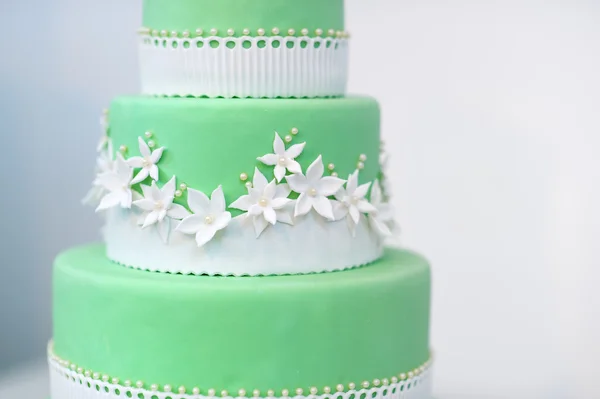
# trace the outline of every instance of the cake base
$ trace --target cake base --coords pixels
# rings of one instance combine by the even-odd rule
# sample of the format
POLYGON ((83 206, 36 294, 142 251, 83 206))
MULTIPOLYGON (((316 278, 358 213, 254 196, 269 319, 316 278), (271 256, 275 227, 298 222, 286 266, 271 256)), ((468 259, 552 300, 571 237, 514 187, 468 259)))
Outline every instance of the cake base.
POLYGON ((276 392, 317 389, 317 393, 324 394, 326 385, 334 390, 339 384, 344 391, 353 384, 357 387, 411 376, 420 372, 430 357, 428 341, 430 278, 428 263, 417 254, 397 249, 386 249, 381 259, 369 265, 347 271, 304 275, 257 277, 216 277, 155 273, 125 268, 106 259, 104 245, 89 245, 69 250, 57 258, 54 271, 54 356, 65 360, 65 364, 84 374, 86 370, 107 376, 107 381, 141 381, 141 387, 148 390, 151 386, 198 387, 204 392, 213 389, 217 392, 257 391, 263 397, 271 390, 276 392))

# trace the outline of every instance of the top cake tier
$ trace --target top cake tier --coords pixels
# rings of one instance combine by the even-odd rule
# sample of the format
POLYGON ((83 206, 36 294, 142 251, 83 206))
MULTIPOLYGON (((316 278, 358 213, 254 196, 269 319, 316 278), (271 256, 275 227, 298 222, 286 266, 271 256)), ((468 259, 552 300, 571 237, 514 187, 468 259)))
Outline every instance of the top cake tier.
POLYGON ((347 75, 347 34, 344 29, 344 0, 305 0, 301 1, 277 0, 144 0, 143 26, 140 30, 140 46, 142 89, 144 94, 174 96, 262 98, 289 97, 320 97, 341 96, 345 94, 347 75))

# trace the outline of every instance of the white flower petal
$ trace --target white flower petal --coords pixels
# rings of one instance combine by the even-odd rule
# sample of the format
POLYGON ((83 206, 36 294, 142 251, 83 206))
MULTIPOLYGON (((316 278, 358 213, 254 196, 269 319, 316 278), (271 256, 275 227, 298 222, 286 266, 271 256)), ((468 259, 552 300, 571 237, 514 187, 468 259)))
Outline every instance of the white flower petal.
POLYGON ((343 202, 339 201, 331 201, 333 210, 334 220, 341 220, 347 216, 348 214, 348 208, 343 202))
POLYGON ((171 223, 169 218, 166 218, 162 220, 157 224, 157 231, 163 243, 167 244, 169 239, 170 231, 170 223, 171 223))
POLYGON ((107 194, 101 199, 100 203, 96 209, 96 212, 117 206, 121 201, 121 196, 116 192, 112 192, 107 194))
POLYGON ((161 192, 162 192, 164 197, 173 197, 176 189, 176 177, 174 176, 162 187, 161 192))
POLYGON ((231 220, 231 213, 229 212, 223 212, 219 215, 218 215, 211 225, 216 230, 220 230, 224 228, 228 225, 231 220))
POLYGON ((142 228, 145 228, 157 222, 159 218, 159 213, 155 211, 152 211, 147 215, 142 226, 142 228))
POLYGON ((277 219, 275 211, 271 208, 267 207, 268 208, 265 208, 263 213, 264 219, 273 225, 276 223, 277 219))
POLYGON ((147 185, 142 184, 140 185, 144 197, 150 199, 152 198, 152 192, 151 187, 147 185))
POLYGON ((260 215, 263 213, 264 209, 265 208, 257 204, 254 204, 250 206, 248 210, 248 214, 253 216, 260 215))
POLYGON ((293 191, 298 193, 302 193, 306 192, 309 188, 308 182, 305 176, 301 174, 293 174, 295 175, 290 175, 285 178, 289 186, 293 191))
POLYGON ((170 208, 168 209, 167 214, 170 218, 178 220, 183 219, 188 216, 190 215, 190 213, 186 208, 179 204, 171 204, 170 208))
POLYGON ((355 190, 353 195, 356 197, 360 198, 364 198, 367 194, 371 185, 370 181, 369 183, 363 184, 357 187, 355 190))
POLYGON ((197 232, 195 237, 198 247, 202 247, 203 246, 213 238, 216 232, 216 230, 209 225, 203 225, 203 227, 199 230, 197 232))
POLYGON ((286 167, 281 165, 277 164, 274 169, 274 175, 277 181, 278 182, 279 182, 285 177, 286 171, 286 167))
POLYGON ((295 217, 304 215, 308 213, 312 207, 313 205, 313 197, 308 196, 306 193, 301 193, 296 202, 294 214, 295 217))
POLYGON ((283 223, 286 224, 293 225, 293 219, 291 213, 287 210, 277 210, 276 212, 277 222, 283 223))
POLYGON ((324 196, 329 196, 334 194, 344 185, 345 181, 336 177, 330 176, 326 176, 321 179, 318 183, 318 193, 324 196))
POLYGON ((159 170, 157 166, 157 165, 152 164, 148 168, 147 167, 149 176, 155 181, 157 181, 159 177, 159 170))
POLYGON ((356 171, 349 175, 346 185, 346 190, 349 195, 358 195, 355 192, 357 188, 358 184, 358 170, 354 170, 356 171))
POLYGON ((154 180, 151 184, 150 191, 151 197, 154 201, 158 202, 163 200, 163 194, 161 190, 158 187, 155 181, 154 180))
POLYGON ((353 206, 349 207, 349 213, 350 217, 354 223, 354 224, 358 224, 360 217, 360 213, 356 206, 353 206))
POLYGON ((204 215, 190 215, 181 221, 176 228, 176 230, 185 234, 194 234, 205 225, 204 220, 204 215))
POLYGON ((142 157, 146 158, 150 157, 151 153, 149 148, 145 141, 140 137, 138 137, 139 148, 140 154, 141 152, 142 157))
POLYGON ((273 180, 271 182, 266 185, 263 192, 263 196, 268 199, 273 199, 276 193, 276 182, 277 181, 273 180))
POLYGON ((379 220, 386 222, 392 221, 394 216, 394 213, 393 208, 390 204, 386 203, 383 203, 379 205, 379 206, 376 213, 379 220))
POLYGON ((127 191, 123 190, 119 192, 118 191, 120 198, 120 204, 122 208, 127 208, 127 209, 131 208, 132 202, 132 192, 129 188, 127 191))
POLYGON ((188 195, 187 200, 189 209, 196 214, 205 215, 209 211, 210 207, 210 201, 208 197, 202 192, 188 187, 188 195))
POLYGON ((276 186, 276 190, 275 197, 279 198, 284 197, 282 198, 287 198, 289 195, 291 191, 289 184, 285 183, 276 186))
POLYGON ((271 165, 275 165, 278 163, 279 157, 275 154, 267 154, 265 155, 256 159, 258 160, 266 165, 273 166, 271 165))
POLYGON ((302 143, 300 144, 296 144, 289 147, 285 153, 287 158, 289 158, 293 159, 299 156, 302 152, 304 148, 306 143, 302 143))
POLYGON ((162 156, 163 152, 165 148, 163 147, 161 147, 153 151, 149 158, 152 163, 154 164, 158 163, 162 156))
POLYGON ((375 216, 371 215, 369 218, 369 221, 371 226, 376 232, 376 233, 382 237, 388 237, 392 235, 392 234, 389 228, 385 223, 381 221, 375 216))
POLYGON ((262 191, 264 188, 268 183, 268 182, 265 176, 261 173, 259 169, 255 167, 255 168, 252 185, 255 189, 262 191))
POLYGON ((136 156, 127 159, 127 164, 132 167, 137 168, 142 168, 144 163, 144 159, 142 157, 136 156))
POLYGON ((309 182, 314 183, 318 181, 322 177, 324 170, 324 168, 321 155, 320 154, 314 162, 309 166, 306 172, 306 177, 309 182))
POLYGON ((379 186, 379 181, 376 179, 373 183, 371 188, 370 199, 371 204, 373 204, 377 208, 382 201, 382 195, 380 185, 379 186))
POLYGON ((366 200, 362 199, 364 200, 361 200, 357 201, 356 206, 360 212, 365 213, 370 213, 377 212, 377 208, 376 208, 366 200))
POLYGON ((274 151, 276 155, 280 156, 284 156, 285 152, 285 145, 283 141, 277 132, 275 132, 275 136, 273 146, 274 151))
POLYGON ((95 182, 99 185, 110 191, 116 191, 122 189, 123 182, 117 174, 113 172, 108 172, 110 173, 105 173, 97 176, 95 182))
POLYGON ((268 225, 269 223, 261 216, 254 216, 253 219, 253 223, 256 236, 256 238, 258 238, 268 225))
POLYGON ((344 188, 340 188, 334 195, 335 199, 339 201, 344 201, 344 200, 347 196, 347 192, 344 188))
POLYGON ((150 211, 154 210, 155 205, 155 201, 145 198, 144 199, 138 200, 133 202, 133 206, 134 205, 141 209, 145 211, 150 211))
POLYGON ((291 159, 287 159, 286 161, 286 165, 285 165, 288 171, 292 172, 290 173, 298 174, 302 173, 302 170, 300 164, 296 161, 291 159))
POLYGON ((315 210, 322 216, 330 220, 335 220, 333 213, 331 201, 325 197, 320 195, 313 198, 312 205, 315 210))
POLYGON ((220 185, 212 192, 210 202, 210 213, 217 214, 222 212, 226 210, 226 205, 223 191, 220 185))
POLYGON ((254 203, 251 196, 249 195, 243 195, 233 202, 229 207, 230 208, 238 209, 244 211, 248 211, 248 210, 254 203))
POLYGON ((290 202, 291 202, 291 199, 287 198, 275 198, 271 200, 270 204, 271 208, 276 210, 280 209, 284 207, 290 202))
POLYGON ((142 168, 137 174, 131 182, 132 185, 141 182, 147 178, 149 174, 149 173, 148 169, 144 168, 142 168))

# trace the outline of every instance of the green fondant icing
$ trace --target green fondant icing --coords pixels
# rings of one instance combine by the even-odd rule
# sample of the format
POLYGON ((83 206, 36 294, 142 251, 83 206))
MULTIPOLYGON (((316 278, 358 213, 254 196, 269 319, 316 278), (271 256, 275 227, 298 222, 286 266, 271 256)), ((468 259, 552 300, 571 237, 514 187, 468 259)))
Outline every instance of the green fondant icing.
MULTIPOLYGON (((157 145, 167 147, 158 165, 160 171, 159 186, 165 183, 175 174, 178 184, 183 183, 208 195, 221 184, 228 204, 248 192, 239 177, 241 173, 247 173, 251 182, 255 166, 269 179, 273 179, 273 167, 264 165, 255 158, 273 152, 274 131, 278 131, 283 140, 295 126, 300 131, 286 147, 298 143, 306 142, 303 152, 297 159, 304 171, 321 154, 328 175, 327 164, 334 163, 338 176, 345 179, 355 170, 360 153, 368 157, 358 179, 362 183, 373 181, 379 174, 379 123, 380 115, 377 101, 368 97, 350 97, 334 99, 215 99, 136 97, 118 97, 113 101, 110 112, 110 134, 116 151, 122 144, 128 147, 127 157, 139 155, 138 137, 150 130, 153 134, 152 139, 157 145)), ((185 193, 177 202, 185 204, 185 193)), ((231 210, 236 216, 239 211, 231 210)))
POLYGON ((206 31, 216 27, 219 36, 227 36, 227 29, 234 29, 239 35, 243 29, 250 29, 254 36, 259 28, 263 28, 268 34, 272 28, 276 27, 285 32, 292 27, 298 32, 305 27, 313 34, 317 28, 323 29, 326 33, 327 29, 344 30, 344 0, 304 0, 300 1, 282 0, 143 0, 143 26, 154 29, 172 31, 194 30, 201 28, 206 31))
POLYGON ((225 389, 235 393, 239 389, 274 390, 330 386, 388 377, 417 367, 429 358, 428 337, 430 290, 430 272, 427 262, 417 254, 397 249, 387 249, 383 258, 371 265, 347 271, 308 275, 268 277, 217 277, 162 274, 129 269, 112 263, 105 258, 103 246, 95 244, 72 249, 57 257, 54 272, 54 348, 57 355, 87 369, 124 379, 176 386, 225 389))

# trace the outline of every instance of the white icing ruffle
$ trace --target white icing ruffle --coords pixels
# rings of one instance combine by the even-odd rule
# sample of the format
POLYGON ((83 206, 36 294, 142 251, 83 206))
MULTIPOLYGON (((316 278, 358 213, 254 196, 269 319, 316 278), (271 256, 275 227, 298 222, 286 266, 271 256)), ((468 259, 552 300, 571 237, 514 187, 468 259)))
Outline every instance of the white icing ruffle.
POLYGON ((150 227, 143 229, 138 225, 139 216, 135 211, 118 208, 106 210, 106 221, 103 231, 108 258, 123 265, 145 270, 187 274, 228 275, 273 275, 327 272, 360 266, 377 260, 383 253, 382 240, 372 232, 366 218, 360 218, 354 238, 349 231, 346 219, 329 223, 313 211, 295 221, 293 226, 281 223, 268 227, 257 240, 252 220, 241 217, 234 218, 226 228, 218 232, 214 239, 199 248, 193 237, 174 230, 177 222, 171 223, 168 244, 164 243, 157 229, 150 227))
POLYGON ((348 39, 332 37, 281 36, 203 37, 188 38, 174 37, 155 37, 145 34, 140 37, 140 62, 142 93, 152 95, 226 97, 253 98, 342 96, 346 93, 348 54, 348 39))
POLYGON ((230 395, 226 392, 224 396, 209 395, 205 392, 194 393, 194 389, 189 389, 173 387, 166 393, 163 387, 151 390, 142 383, 139 388, 135 382, 124 382, 104 376, 92 377, 71 369, 52 356, 49 356, 51 398, 56 399, 74 398, 79 399, 128 399, 132 398, 147 399, 290 399, 350 399, 354 398, 387 399, 431 399, 431 376, 432 372, 430 362, 417 374, 409 373, 412 375, 406 379, 374 387, 349 389, 339 392, 334 390, 330 393, 315 394, 291 392, 287 395, 276 393, 270 396, 261 393, 257 396, 253 396, 251 391, 244 395, 230 395))

